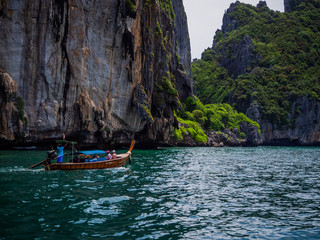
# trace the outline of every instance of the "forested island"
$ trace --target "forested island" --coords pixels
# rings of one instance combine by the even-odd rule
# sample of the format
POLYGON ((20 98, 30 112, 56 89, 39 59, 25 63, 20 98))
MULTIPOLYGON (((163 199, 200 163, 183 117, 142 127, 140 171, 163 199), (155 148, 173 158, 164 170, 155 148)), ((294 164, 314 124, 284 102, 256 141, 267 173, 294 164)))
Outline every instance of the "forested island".
MULTIPOLYGON (((285 1, 285 12, 274 11, 269 9, 265 2, 261 0, 257 7, 239 2, 233 3, 224 15, 222 29, 216 32, 212 47, 205 50, 200 60, 196 59, 192 62, 192 69, 195 91, 198 98, 196 106, 190 108, 190 99, 186 102, 186 106, 179 117, 197 122, 207 133, 217 135, 217 131, 222 138, 222 142, 228 145, 251 144, 280 145, 319 145, 320 141, 320 32, 320 1, 285 1), (250 125, 257 126, 259 134, 254 131, 247 131, 250 125), (245 113, 252 121, 247 118, 241 113, 245 113), (243 126, 238 124, 248 123, 243 126)), ((206 142, 206 138, 195 135, 193 139, 197 142, 206 142)), ((179 140, 181 135, 177 134, 179 140)))
POLYGON ((268 145, 320 145, 320 28, 320 3, 315 0, 284 0, 285 12, 271 11, 263 0, 256 7, 238 1, 230 5, 224 16, 222 28, 216 32, 212 46, 203 52, 201 59, 194 59, 191 63, 190 44, 186 17, 182 0, 108 1, 97 0, 87 3, 72 1, 53 1, 43 3, 39 0, 25 2, 0 0, 0 30, 2 37, 0 41, 0 144, 4 147, 49 143, 65 134, 69 140, 76 140, 85 145, 118 145, 127 144, 135 137, 137 147, 178 146, 245 146, 268 145))

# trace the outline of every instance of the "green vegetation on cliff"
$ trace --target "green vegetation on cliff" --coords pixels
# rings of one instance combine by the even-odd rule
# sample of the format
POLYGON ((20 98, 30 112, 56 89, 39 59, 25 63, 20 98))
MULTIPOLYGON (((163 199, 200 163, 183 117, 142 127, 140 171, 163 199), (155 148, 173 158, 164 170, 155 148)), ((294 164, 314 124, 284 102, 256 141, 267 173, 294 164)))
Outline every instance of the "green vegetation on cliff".
POLYGON ((161 9, 167 12, 171 22, 172 23, 175 18, 175 14, 173 8, 172 1, 170 0, 162 0, 161 2, 160 0, 160 5, 161 9))
POLYGON ((129 17, 135 18, 136 16, 136 11, 135 0, 132 3, 132 0, 126 0, 126 9, 128 16, 131 16, 129 17))
POLYGON ((29 126, 28 125, 28 119, 25 117, 24 112, 24 103, 21 97, 16 97, 16 101, 15 104, 18 110, 20 119, 23 121, 25 127, 29 126))
POLYGON ((193 61, 192 68, 197 95, 203 103, 229 103, 239 111, 244 113, 250 106, 255 105, 261 108, 262 118, 270 120, 273 124, 282 125, 290 124, 288 117, 293 102, 299 97, 306 96, 310 99, 320 101, 320 13, 319 4, 315 1, 299 1, 294 11, 283 13, 270 10, 265 4, 257 7, 247 4, 235 3, 225 16, 228 24, 223 26, 223 31, 216 31, 213 48, 208 49, 202 54, 202 59, 193 61), (246 60, 241 59, 241 51, 245 46, 241 43, 247 38, 250 43, 249 54, 246 60), (231 75, 232 70, 231 65, 238 67, 245 62, 243 72, 231 75))
POLYGON ((204 131, 208 131, 212 130, 217 131, 221 131, 227 128, 232 130, 237 129, 237 132, 239 132, 239 136, 245 137, 245 134, 241 132, 239 124, 242 122, 246 122, 258 128, 260 133, 260 127, 258 123, 251 120, 244 113, 239 113, 235 110, 228 104, 225 103, 221 104, 210 104, 206 105, 202 104, 200 100, 196 97, 188 97, 183 105, 183 111, 178 111, 177 115, 177 119, 180 123, 181 126, 177 129, 174 130, 174 135, 177 140, 182 140, 185 135, 188 134, 197 142, 207 142, 207 137, 204 131))

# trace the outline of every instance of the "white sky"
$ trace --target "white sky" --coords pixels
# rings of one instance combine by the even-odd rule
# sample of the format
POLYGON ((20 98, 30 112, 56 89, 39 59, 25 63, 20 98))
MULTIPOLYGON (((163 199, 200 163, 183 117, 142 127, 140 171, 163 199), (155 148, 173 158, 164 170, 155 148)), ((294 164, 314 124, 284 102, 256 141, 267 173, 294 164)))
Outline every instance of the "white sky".
MULTIPOLYGON (((229 7, 232 2, 236 2, 236 0, 183 0, 184 5, 187 16, 188 22, 189 33, 191 44, 191 51, 192 59, 197 58, 201 58, 201 54, 206 48, 211 47, 214 35, 217 29, 221 29, 222 21, 224 13, 229 7)), ((273 10, 284 11, 284 0, 266 0, 268 7, 273 10)), ((256 6, 259 2, 259 0, 240 0, 240 2, 248 3, 256 6)))

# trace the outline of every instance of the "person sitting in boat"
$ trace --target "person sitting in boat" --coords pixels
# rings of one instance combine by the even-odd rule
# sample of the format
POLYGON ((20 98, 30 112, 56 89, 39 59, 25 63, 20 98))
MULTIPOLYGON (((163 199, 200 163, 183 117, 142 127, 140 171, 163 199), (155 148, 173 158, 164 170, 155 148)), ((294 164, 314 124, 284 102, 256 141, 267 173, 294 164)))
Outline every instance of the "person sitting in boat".
POLYGON ((99 157, 96 153, 93 158, 96 159, 100 158, 99 157))
POLYGON ((116 151, 114 149, 112 152, 112 158, 110 159, 116 159, 117 157, 116 151))
POLYGON ((107 160, 109 160, 113 157, 112 156, 109 151, 109 150, 105 153, 107 153, 107 160))

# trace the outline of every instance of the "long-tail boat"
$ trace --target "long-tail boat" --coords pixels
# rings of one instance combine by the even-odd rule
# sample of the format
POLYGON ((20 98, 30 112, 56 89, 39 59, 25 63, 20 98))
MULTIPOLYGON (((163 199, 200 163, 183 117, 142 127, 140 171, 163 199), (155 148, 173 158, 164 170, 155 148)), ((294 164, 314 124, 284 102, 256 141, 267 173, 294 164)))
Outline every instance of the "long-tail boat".
POLYGON ((101 169, 110 168, 123 167, 126 163, 129 158, 129 163, 131 163, 131 152, 134 146, 135 141, 133 140, 129 149, 127 153, 117 155, 117 158, 108 160, 104 157, 98 158, 89 158, 89 156, 101 154, 106 154, 106 152, 101 150, 83 151, 79 151, 72 154, 78 156, 78 158, 83 160, 79 162, 59 163, 51 163, 52 160, 56 159, 56 154, 54 151, 48 152, 48 157, 44 160, 26 169, 33 168, 42 164, 44 164, 45 170, 71 170, 94 169, 101 169))

